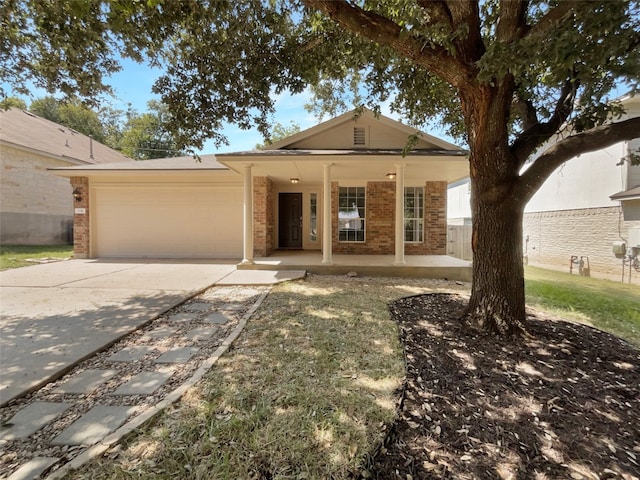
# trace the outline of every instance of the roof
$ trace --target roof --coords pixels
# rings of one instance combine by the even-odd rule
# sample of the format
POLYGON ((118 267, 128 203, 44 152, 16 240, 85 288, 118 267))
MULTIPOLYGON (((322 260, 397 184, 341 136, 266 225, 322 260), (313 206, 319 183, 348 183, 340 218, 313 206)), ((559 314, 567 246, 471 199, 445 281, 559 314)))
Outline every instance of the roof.
POLYGON ((291 178, 310 183, 319 183, 323 181, 323 165, 332 165, 331 177, 338 181, 358 181, 364 178, 386 180, 389 173, 394 172, 402 164, 405 168, 404 173, 406 182, 424 181, 426 177, 434 181, 456 181, 469 175, 467 153, 464 149, 381 115, 377 116, 367 109, 351 111, 274 143, 266 150, 255 150, 218 154, 220 161, 240 174, 244 166, 251 165, 254 175, 267 176, 277 182, 289 182, 291 178), (411 137, 415 142, 414 149, 405 153, 404 149, 411 137))
POLYGON ((628 190, 617 193, 609 197, 612 200, 622 200, 620 201, 629 200, 633 200, 640 199, 640 186, 638 186, 628 190))
POLYGON ((173 157, 158 159, 131 161, 103 164, 75 166, 48 169, 62 176, 72 176, 98 174, 101 172, 105 174, 121 172, 181 172, 229 170, 228 168, 218 162, 214 154, 196 157, 190 156, 173 157))
MULTIPOLYGON (((322 155, 343 156, 353 155, 362 156, 402 156, 403 152, 401 149, 332 149, 270 149, 266 150, 254 150, 219 154, 220 158, 235 157, 249 157, 256 156, 265 157, 280 156, 285 157, 292 156, 318 156, 322 155)), ((407 152, 405 156, 466 156, 467 152, 461 149, 451 150, 429 149, 417 149, 407 152)))
MULTIPOLYGON (((271 145, 270 150, 304 149, 310 145, 316 144, 315 149, 321 149, 332 148, 324 143, 328 141, 327 134, 330 130, 333 136, 328 138, 335 138, 335 134, 346 127, 357 126, 366 126, 375 129, 377 133, 390 132, 392 136, 382 141, 383 145, 378 144, 378 149, 404 148, 410 136, 417 135, 415 148, 425 150, 465 151, 460 147, 423 132, 383 115, 377 115, 368 109, 362 108, 347 112, 339 116, 285 138, 271 145), (402 143, 393 146, 386 143, 393 137, 402 143)), ((369 147, 373 147, 376 139, 372 138, 369 147)))
POLYGON ((7 145, 62 159, 74 164, 103 164, 117 162, 136 162, 121 153, 72 129, 16 108, 5 110, 0 109, 0 142, 7 145))

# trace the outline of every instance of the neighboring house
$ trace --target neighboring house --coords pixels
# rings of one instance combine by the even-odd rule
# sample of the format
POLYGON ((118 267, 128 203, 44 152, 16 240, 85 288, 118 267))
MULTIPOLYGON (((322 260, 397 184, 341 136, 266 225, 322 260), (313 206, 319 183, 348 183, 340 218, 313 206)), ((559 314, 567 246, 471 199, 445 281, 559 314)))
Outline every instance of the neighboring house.
POLYGON ((0 110, 0 244, 59 244, 70 243, 73 220, 73 205, 72 188, 68 181, 51 173, 46 169, 59 167, 133 161, 112 149, 92 140, 88 137, 73 130, 19 109, 0 110))
POLYGON ((402 150, 416 130, 383 116, 377 117, 365 110, 360 115, 350 112, 280 141, 263 150, 203 156, 198 160, 186 157, 131 163, 72 167, 56 170, 56 174, 69 177, 73 186, 83 193, 75 219, 76 257, 158 257, 243 258, 244 263, 286 249, 322 251, 323 263, 332 263, 332 253, 396 255, 396 263, 403 263, 405 255, 446 254, 446 196, 448 183, 468 176, 468 162, 462 149, 426 134, 420 134, 414 149, 403 157, 402 150))
MULTIPOLYGON (((622 278, 622 261, 613 254, 613 243, 624 242, 629 246, 640 239, 640 166, 631 166, 631 154, 640 150, 640 131, 639 137, 631 141, 620 142, 599 151, 584 154, 568 161, 551 175, 526 206, 523 224, 523 252, 529 264, 547 266, 578 274, 581 257, 585 268, 588 260, 589 273, 594 276, 613 278, 622 278)), ((468 181, 450 188, 448 202, 449 224, 470 223, 469 192, 468 181)), ((640 96, 628 96, 620 99, 628 112, 621 119, 640 116, 640 96)), ((631 275, 635 282, 640 280, 640 273, 634 270, 631 275)), ((628 268, 624 281, 628 281, 628 268)))

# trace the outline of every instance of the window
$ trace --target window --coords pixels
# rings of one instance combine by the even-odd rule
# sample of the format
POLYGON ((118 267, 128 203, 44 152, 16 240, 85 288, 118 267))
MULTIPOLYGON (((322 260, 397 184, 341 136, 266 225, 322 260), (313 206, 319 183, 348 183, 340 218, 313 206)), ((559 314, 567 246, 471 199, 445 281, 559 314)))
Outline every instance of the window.
POLYGON ((339 192, 339 208, 338 219, 339 241, 344 242, 365 242, 365 187, 340 187, 339 192))
POLYGON ((317 193, 311 193, 310 196, 310 241, 317 241, 317 193))
POLYGON ((424 236, 424 192, 422 187, 405 187, 404 196, 404 230, 405 228, 404 238, 405 242, 412 243, 416 243, 423 242, 424 236))

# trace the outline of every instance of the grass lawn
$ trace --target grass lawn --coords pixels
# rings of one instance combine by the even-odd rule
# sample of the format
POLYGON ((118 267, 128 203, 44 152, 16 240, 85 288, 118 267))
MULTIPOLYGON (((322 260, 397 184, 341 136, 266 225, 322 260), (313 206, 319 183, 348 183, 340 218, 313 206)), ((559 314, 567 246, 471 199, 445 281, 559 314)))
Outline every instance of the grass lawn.
MULTIPOLYGON (((452 282, 405 279, 327 277, 314 275, 301 282, 291 282, 275 286, 232 347, 196 386, 189 390, 181 400, 123 439, 122 443, 66 477, 76 479, 172 478, 259 479, 345 479, 366 471, 371 454, 385 436, 397 413, 398 388, 402 385, 405 365, 396 325, 390 318, 387 305, 392 300, 420 293, 457 290, 468 293, 468 285, 459 286, 452 282)), ((640 294, 637 287, 526 267, 528 305, 568 318, 590 323, 640 344, 640 294)))
MULTIPOLYGON (((68 478, 114 479, 137 478, 242 479, 344 479, 366 467, 368 456, 383 439, 396 414, 398 391, 404 377, 404 362, 396 324, 390 318, 386 302, 405 296, 430 291, 425 281, 312 276, 301 282, 291 282, 275 286, 231 349, 181 401, 166 410, 150 423, 125 438, 120 449, 93 461, 68 478)), ((447 287, 456 287, 454 282, 435 282, 447 287)))
POLYGON ((41 259, 52 258, 63 259, 71 257, 73 253, 73 245, 67 245, 28 246, 23 245, 0 245, 0 271, 15 268, 36 264, 33 262, 26 261, 29 259, 41 259))
POLYGON ((598 279, 528 266, 525 270, 527 303, 528 305, 565 318, 586 323, 621 337, 632 343, 640 346, 640 288, 636 285, 623 284, 619 282, 598 279))

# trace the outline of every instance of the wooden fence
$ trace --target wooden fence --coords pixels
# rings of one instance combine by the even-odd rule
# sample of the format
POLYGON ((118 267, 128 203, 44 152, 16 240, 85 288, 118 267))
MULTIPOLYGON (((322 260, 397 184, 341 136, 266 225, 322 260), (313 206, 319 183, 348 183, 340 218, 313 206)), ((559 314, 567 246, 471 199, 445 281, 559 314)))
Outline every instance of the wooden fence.
POLYGON ((472 233, 472 225, 448 225, 447 230, 447 255, 462 259, 471 261, 472 259, 471 239, 472 233))

